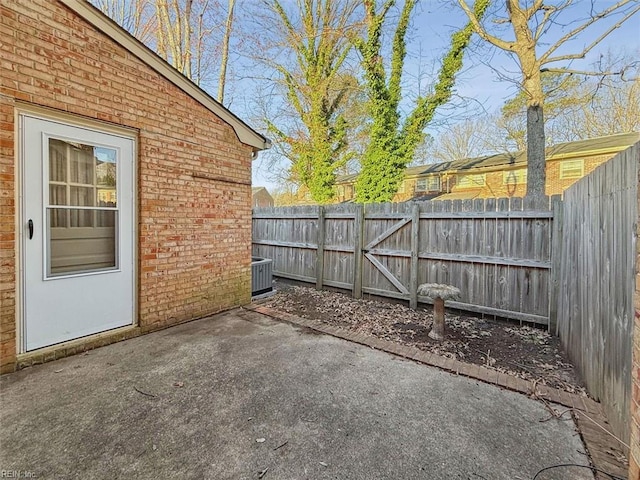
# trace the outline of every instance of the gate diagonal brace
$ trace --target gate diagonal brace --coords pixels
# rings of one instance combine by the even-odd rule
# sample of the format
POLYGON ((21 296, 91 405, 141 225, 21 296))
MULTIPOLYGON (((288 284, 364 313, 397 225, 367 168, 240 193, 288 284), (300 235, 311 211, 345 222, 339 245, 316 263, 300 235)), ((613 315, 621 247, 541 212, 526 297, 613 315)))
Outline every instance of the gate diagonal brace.
POLYGON ((365 257, 381 272, 384 276, 388 280, 402 293, 409 296, 409 291, 389 270, 370 253, 365 253, 365 257))
POLYGON ((412 217, 406 217, 398 223, 379 235, 364 247, 363 250, 369 250, 393 234, 412 221, 412 217))

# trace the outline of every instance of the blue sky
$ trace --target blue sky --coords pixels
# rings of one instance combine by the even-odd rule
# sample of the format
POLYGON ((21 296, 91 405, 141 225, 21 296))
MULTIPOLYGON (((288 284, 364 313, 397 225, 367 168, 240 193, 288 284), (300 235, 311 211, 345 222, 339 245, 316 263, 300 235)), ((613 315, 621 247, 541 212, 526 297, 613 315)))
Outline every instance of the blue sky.
MULTIPOLYGON (((517 78, 517 66, 504 52, 487 47, 483 42, 475 42, 471 52, 467 54, 463 71, 459 74, 456 86, 457 99, 454 104, 441 109, 433 127, 426 131, 437 136, 438 124, 454 122, 466 116, 481 116, 485 112, 493 112, 517 92, 517 86, 513 83, 500 79, 496 70, 508 76, 517 78)), ((436 71, 438 59, 444 54, 451 32, 464 24, 466 18, 461 10, 454 8, 449 0, 432 0, 420 4, 417 8, 409 43, 406 67, 405 84, 408 89, 416 89, 418 72, 436 71)), ((592 50, 586 59, 572 64, 560 64, 556 66, 586 69, 608 51, 640 57, 640 13, 636 15, 608 36, 602 43, 592 50)), ((273 165, 268 160, 268 155, 263 154, 253 163, 253 183, 257 186, 265 186, 271 191, 277 186, 273 181, 273 165)), ((600 26, 596 24, 557 53, 574 53, 581 50, 612 24, 605 19, 600 26)), ((565 18, 566 23, 577 22, 584 17, 591 2, 582 0, 572 7, 565 18)), ((559 28, 549 33, 548 41, 552 42, 571 29, 571 24, 563 29, 559 28)), ((595 0, 596 9, 600 11, 615 3, 609 0, 595 0)), ((238 104, 232 104, 231 109, 245 119, 244 113, 238 104)), ((425 81, 429 81, 431 77, 427 75, 425 81)))

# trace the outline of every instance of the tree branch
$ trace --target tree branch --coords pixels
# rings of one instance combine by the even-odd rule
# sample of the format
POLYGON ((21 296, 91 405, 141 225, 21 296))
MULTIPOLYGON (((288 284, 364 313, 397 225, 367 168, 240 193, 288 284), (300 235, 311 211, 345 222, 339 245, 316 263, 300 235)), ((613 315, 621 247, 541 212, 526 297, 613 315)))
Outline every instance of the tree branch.
POLYGON ((486 41, 503 50, 512 51, 514 46, 514 42, 508 42, 493 36, 487 33, 486 29, 483 28, 479 20, 469 7, 465 0, 458 0, 458 2, 468 17, 471 24, 475 32, 486 41))
MULTIPOLYGON (((454 85, 455 77, 462 67, 464 53, 470 41, 474 29, 471 21, 463 29, 453 34, 449 51, 442 60, 442 66, 433 92, 427 96, 419 98, 416 107, 406 119, 401 132, 401 137, 406 144, 410 145, 414 141, 414 148, 418 144, 424 129, 433 117, 437 108, 447 102, 451 97, 454 85)), ((476 18, 483 18, 491 0, 478 0, 474 7, 475 11, 472 15, 476 18)))
MULTIPOLYGON (((623 0, 594 16, 588 21, 573 30, 562 37, 547 50, 540 58, 541 65, 551 62, 550 58, 551 54, 567 41, 574 37, 599 20, 607 16, 616 10, 635 0, 623 0)), ((571 56, 574 58, 582 58, 603 39, 616 29, 620 27, 622 23, 640 10, 640 6, 637 6, 620 21, 615 24, 593 42, 577 56, 571 56)), ((553 57, 553 58, 562 60, 566 56, 553 57)))
POLYGON ((391 69, 388 88, 389 94, 389 101, 396 107, 399 103, 401 95, 401 80, 404 61, 406 54, 406 49, 405 38, 412 11, 416 4, 416 0, 406 0, 402 10, 400 18, 394 35, 391 64, 391 69))
POLYGON ((590 76, 611 76, 624 75, 625 71, 624 69, 619 71, 604 71, 606 72, 598 71, 587 71, 570 69, 560 68, 542 68, 540 71, 543 73, 555 73, 570 74, 590 76))
POLYGON ((531 18, 538 10, 542 8, 543 4, 543 0, 535 0, 532 6, 529 8, 525 10, 525 15, 527 18, 531 18))
POLYGON ((557 8, 553 6, 543 6, 544 13, 543 18, 538 26, 534 35, 534 39, 536 44, 544 32, 544 29, 551 16, 557 11, 557 8))

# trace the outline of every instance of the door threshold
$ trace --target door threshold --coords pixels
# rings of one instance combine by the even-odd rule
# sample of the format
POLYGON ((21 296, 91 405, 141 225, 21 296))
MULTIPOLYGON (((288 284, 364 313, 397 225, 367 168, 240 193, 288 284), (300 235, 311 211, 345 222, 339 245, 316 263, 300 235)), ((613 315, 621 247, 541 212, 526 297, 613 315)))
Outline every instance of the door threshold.
POLYGON ((130 325, 128 326, 120 327, 75 339, 23 353, 17 355, 16 359, 17 369, 20 369, 73 355, 135 337, 140 335, 140 327, 136 325, 130 325))

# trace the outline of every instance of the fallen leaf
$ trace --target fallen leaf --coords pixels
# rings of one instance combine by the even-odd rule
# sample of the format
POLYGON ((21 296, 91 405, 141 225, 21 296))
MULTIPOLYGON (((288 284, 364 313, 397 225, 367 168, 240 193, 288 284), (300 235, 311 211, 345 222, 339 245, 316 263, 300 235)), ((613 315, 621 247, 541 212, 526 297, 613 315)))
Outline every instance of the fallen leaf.
POLYGON ((319 464, 325 467, 328 467, 328 464, 324 462, 319 462, 319 464))
POLYGON ((183 387, 184 385, 184 383, 182 382, 175 382, 174 385, 176 387, 183 387))

